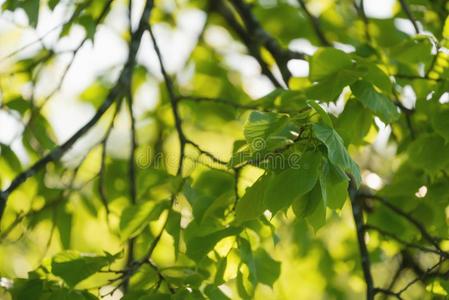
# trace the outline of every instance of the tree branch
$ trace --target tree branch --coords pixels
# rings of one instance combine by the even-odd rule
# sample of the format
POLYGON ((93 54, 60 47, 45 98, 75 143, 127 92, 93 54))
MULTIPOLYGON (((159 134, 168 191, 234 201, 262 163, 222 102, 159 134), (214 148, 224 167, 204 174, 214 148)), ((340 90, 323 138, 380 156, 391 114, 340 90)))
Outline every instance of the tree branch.
MULTIPOLYGON (((180 148, 179 163, 176 174, 178 176, 182 176, 183 163, 185 155, 185 147, 187 140, 182 128, 182 121, 179 112, 177 98, 175 93, 173 84, 165 69, 162 56, 158 45, 150 24, 149 22, 145 22, 145 28, 149 31, 151 39, 152 40, 154 49, 157 55, 161 71, 169 97, 173 115, 175 120, 175 126, 180 144, 180 148)), ((132 261, 129 265, 123 278, 122 284, 125 285, 131 277, 143 264, 148 263, 152 266, 156 266, 151 261, 152 255, 158 244, 169 221, 173 206, 175 202, 177 193, 173 193, 171 199, 167 215, 163 225, 159 232, 151 243, 149 248, 143 257, 137 261, 132 261)), ((149 20, 150 9, 145 20, 149 20)), ((158 273, 161 281, 162 274, 158 273)), ((168 290, 172 291, 170 285, 168 290)))
POLYGON ((121 101, 116 105, 116 109, 109 125, 103 138, 101 142, 102 152, 101 150, 100 168, 98 173, 99 177, 98 181, 98 192, 102 203, 104 207, 106 212, 106 217, 108 221, 110 212, 105 188, 104 177, 106 169, 107 142, 114 126, 115 121, 121 105, 121 101))
POLYGON ((287 67, 287 63, 290 58, 286 52, 281 48, 277 41, 266 32, 261 25, 254 15, 252 14, 251 9, 243 0, 229 0, 233 5, 236 9, 243 21, 250 35, 268 50, 271 54, 276 62, 278 66, 282 76, 285 83, 288 84, 291 74, 287 67))
POLYGON ((429 234, 429 233, 423 225, 409 214, 392 204, 381 196, 365 194, 361 193, 360 196, 365 198, 369 198, 378 201, 391 210, 405 219, 415 227, 421 233, 422 237, 435 247, 438 250, 439 254, 449 259, 449 254, 442 250, 436 238, 429 234))
POLYGON ((214 155, 210 152, 201 148, 198 144, 189 139, 186 139, 186 143, 192 145, 199 153, 204 155, 210 158, 213 162, 226 166, 228 165, 228 163, 220 159, 214 155))
POLYGON ((430 267, 428 269, 405 285, 402 289, 395 293, 397 295, 400 297, 401 293, 402 294, 409 288, 417 282, 425 279, 436 269, 446 260, 444 257, 441 257, 439 261, 437 263, 430 267))
POLYGON ((180 145, 179 166, 178 164, 177 175, 182 175, 183 161, 185 150, 186 138, 182 128, 182 121, 179 112, 177 97, 175 93, 173 84, 164 66, 163 59, 158 45, 150 24, 147 27, 150 34, 154 49, 157 55, 161 72, 163 76, 165 84, 168 94, 171 106, 172 111, 175 121, 175 127, 177 132, 180 145))
POLYGON ((361 3, 357 4, 357 0, 353 0, 353 4, 359 16, 362 20, 364 24, 365 39, 369 44, 371 41, 371 36, 369 30, 369 21, 366 15, 364 5, 364 0, 360 0, 360 2, 361 3))
POLYGON ((215 9, 225 20, 232 29, 240 38, 243 42, 248 50, 249 54, 257 61, 261 68, 262 73, 269 79, 274 86, 280 88, 282 85, 276 78, 271 71, 267 63, 263 59, 261 55, 259 47, 252 36, 244 29, 236 19, 231 11, 223 1, 211 0, 211 8, 215 9))
MULTIPOLYGON (((129 76, 127 90, 128 93, 126 101, 130 120, 130 145, 129 168, 129 183, 130 201, 131 205, 135 205, 137 202, 136 168, 135 161, 135 154, 137 146, 136 135, 135 118, 133 109, 133 105, 134 101, 132 89, 133 79, 133 72, 129 76)), ((134 255, 135 241, 135 237, 128 239, 128 246, 127 261, 126 263, 127 267, 131 267, 135 263, 134 255)), ((130 0, 128 9, 129 23, 129 30, 133 38, 134 36, 132 33, 131 21, 132 9, 132 0, 130 0)), ((128 289, 129 283, 129 279, 128 277, 124 279, 123 288, 124 293, 126 293, 128 289)), ((132 58, 132 62, 131 71, 134 67, 135 63, 135 58, 132 58)))
POLYGON ((323 31, 322 31, 320 23, 318 18, 311 14, 306 5, 304 1, 305 0, 297 0, 302 9, 309 19, 312 26, 318 39, 324 47, 325 46, 331 46, 331 44, 327 39, 323 31))
POLYGON ((360 253, 361 257, 361 263, 365 281, 366 285, 366 300, 373 300, 375 293, 374 284, 371 272, 370 266, 370 262, 369 253, 366 245, 365 238, 365 230, 363 218, 363 213, 362 204, 358 195, 358 191, 353 180, 351 178, 349 186, 349 196, 351 201, 353 218, 355 223, 358 243, 360 253))
POLYGON ((413 16, 408 5, 405 1, 406 0, 399 0, 401 6, 405 14, 406 14, 408 18, 411 22, 414 28, 416 34, 419 34, 420 32, 417 22, 413 16))
POLYGON ((189 95, 182 95, 177 97, 179 101, 188 101, 197 103, 220 104, 232 107, 237 109, 252 110, 256 110, 266 112, 272 112, 276 111, 280 113, 300 113, 310 109, 309 107, 299 110, 289 110, 274 108, 265 108, 256 102, 253 104, 249 104, 234 102, 222 98, 212 97, 199 96, 189 95))

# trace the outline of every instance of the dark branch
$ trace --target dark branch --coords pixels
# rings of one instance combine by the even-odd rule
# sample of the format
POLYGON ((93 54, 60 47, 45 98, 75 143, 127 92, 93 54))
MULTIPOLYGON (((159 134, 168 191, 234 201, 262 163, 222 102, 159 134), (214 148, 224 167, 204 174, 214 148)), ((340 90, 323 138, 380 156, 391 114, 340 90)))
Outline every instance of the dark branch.
POLYGON ((423 281, 427 278, 431 276, 432 276, 434 270, 435 270, 446 260, 444 257, 440 257, 440 259, 437 263, 430 267, 408 283, 400 290, 397 292, 395 293, 400 296, 403 293, 413 285, 419 281, 423 281))
POLYGON ((327 39, 323 31, 322 31, 319 19, 313 15, 311 13, 308 9, 304 1, 305 0, 298 0, 298 2, 302 9, 309 19, 317 37, 323 46, 331 46, 331 44, 327 39))
POLYGON ((277 64, 282 75, 284 82, 288 84, 291 74, 287 67, 287 63, 289 59, 288 53, 282 49, 278 42, 265 31, 259 22, 253 14, 252 14, 250 6, 242 0, 229 0, 233 5, 239 14, 243 21, 250 35, 262 45, 270 52, 277 64))
POLYGON ((399 0, 401 6, 404 12, 407 16, 408 18, 411 22, 414 28, 416 34, 419 34, 420 32, 417 22, 413 16, 408 5, 405 0, 399 0))
POLYGON ((380 293, 385 295, 392 296, 400 300, 404 299, 397 293, 392 291, 392 290, 381 288, 375 288, 374 290, 375 294, 376 294, 380 293))
MULTIPOLYGON (((135 155, 137 147, 136 134, 135 118, 133 108, 134 99, 132 90, 133 78, 133 73, 131 73, 128 78, 127 91, 128 93, 126 101, 130 120, 130 145, 129 168, 129 181, 130 203, 134 206, 137 202, 137 193, 135 155)), ((126 265, 129 267, 133 265, 135 261, 134 254, 135 242, 135 238, 130 238, 128 241, 128 245, 127 260, 126 265)), ((132 10, 132 0, 130 0, 128 10, 129 30, 133 38, 136 38, 132 33, 131 20, 132 10)), ((124 281, 123 285, 123 289, 126 294, 129 284, 129 278, 127 277, 124 281)), ((135 64, 135 58, 132 58, 131 61, 132 66, 129 68, 133 69, 135 64)), ((152 10, 149 7, 148 10, 152 10)))
POLYGON ((369 30, 369 20, 367 16, 366 15, 364 5, 364 0, 360 0, 360 3, 358 4, 355 2, 358 0, 354 0, 353 3, 356 10, 359 16, 362 20, 364 24, 364 26, 365 38, 368 43, 371 41, 371 36, 369 30))
POLYGON ((182 175, 183 161, 185 150, 186 138, 182 128, 182 121, 179 112, 177 97, 174 90, 174 86, 164 66, 162 54, 161 53, 155 37, 150 24, 147 27, 151 37, 153 44, 154 49, 157 55, 160 67, 161 72, 163 76, 170 102, 172 111, 175 121, 175 127, 177 132, 180 145, 179 166, 178 164, 177 175, 182 175))
POLYGON ((210 152, 201 148, 201 146, 189 139, 186 139, 186 143, 192 145, 199 153, 204 155, 210 158, 213 162, 226 166, 228 163, 220 159, 214 155, 210 152))
POLYGON ((421 233, 422 237, 435 247, 438 251, 440 255, 449 258, 449 254, 442 250, 438 242, 438 239, 432 236, 421 223, 414 218, 408 213, 397 207, 382 197, 375 195, 371 195, 362 193, 358 195, 362 196, 361 197, 373 199, 378 201, 391 210, 408 221, 410 223, 421 233))
POLYGON ((365 230, 363 218, 363 206, 356 187, 353 180, 351 179, 349 187, 349 196, 351 201, 353 218, 356 227, 357 239, 360 253, 361 257, 361 263, 365 281, 366 285, 366 300, 373 300, 375 295, 374 284, 371 272, 370 265, 370 261, 369 254, 365 240, 365 230))
POLYGON ((216 1, 212 0, 211 7, 217 11, 225 20, 232 29, 240 38, 243 42, 248 50, 249 54, 254 57, 259 64, 261 68, 262 73, 268 78, 275 87, 281 87, 281 84, 276 78, 271 71, 267 63, 263 59, 260 51, 260 47, 254 39, 241 25, 234 16, 232 12, 228 7, 223 1, 216 1))

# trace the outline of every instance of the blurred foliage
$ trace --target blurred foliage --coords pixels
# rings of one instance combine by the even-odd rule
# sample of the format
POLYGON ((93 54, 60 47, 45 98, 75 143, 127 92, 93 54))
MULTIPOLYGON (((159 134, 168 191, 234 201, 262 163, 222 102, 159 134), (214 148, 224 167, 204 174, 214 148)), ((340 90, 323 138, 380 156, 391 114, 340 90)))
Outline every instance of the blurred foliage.
MULTIPOLYGON (((394 0, 390 17, 373 18, 365 7, 381 4, 373 0, 227 0, 87 1, 35 1, 8 0, 2 1, 0 18, 22 21, 12 33, 0 29, 0 45, 17 45, 17 37, 38 31, 45 17, 60 10, 69 17, 37 40, 0 58, 0 113, 17 121, 18 134, 11 140, 0 140, 0 300, 52 299, 364 299, 447 299, 449 292, 449 255, 448 228, 449 182, 449 34, 448 3, 443 0, 394 0), (75 96, 77 105, 96 111, 67 139, 61 139, 47 105, 67 101, 64 93, 79 53, 102 42, 101 33, 110 27, 128 48, 127 57, 100 73, 75 96), (169 67, 183 51, 188 54, 178 67, 169 67), (176 34, 186 37, 181 46, 170 41, 176 34), (202 27, 193 35, 187 30, 198 22, 202 27), (57 32, 50 43, 44 41, 50 32, 57 32)), ((0 123, 1 132, 10 128, 0 123)))

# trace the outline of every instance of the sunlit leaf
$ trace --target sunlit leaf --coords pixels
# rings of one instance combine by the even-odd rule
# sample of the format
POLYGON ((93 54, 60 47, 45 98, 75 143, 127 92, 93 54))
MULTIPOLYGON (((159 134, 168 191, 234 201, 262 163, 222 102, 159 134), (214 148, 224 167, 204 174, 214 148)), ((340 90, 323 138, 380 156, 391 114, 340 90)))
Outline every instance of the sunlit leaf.
POLYGON ((75 285, 99 271, 104 267, 109 265, 118 258, 118 255, 113 255, 107 254, 104 256, 93 256, 83 255, 74 251, 66 251, 59 254, 52 258, 51 267, 51 272, 55 275, 63 279, 70 287, 74 287, 75 285))
POLYGON ((264 198, 264 202, 267 208, 274 213, 289 206, 295 199, 305 194, 311 190, 315 184, 318 178, 319 171, 321 160, 321 154, 314 152, 306 152, 301 159, 301 164, 299 168, 290 168, 277 174, 276 173, 272 174, 267 186, 264 198))
POLYGON ((312 81, 318 81, 330 76, 342 69, 347 68, 351 66, 351 59, 347 54, 340 50, 332 48, 319 48, 312 57, 310 61, 310 74, 309 76, 312 81))
POLYGON ((163 211, 168 207, 168 202, 162 202, 156 205, 150 201, 146 201, 136 205, 128 206, 123 212, 120 219, 120 231, 121 237, 125 240, 138 234, 152 221, 158 218, 163 211))
POLYGON ((365 107, 369 109, 375 114, 383 121, 386 123, 390 123, 397 120, 400 115, 398 109, 392 101, 382 94, 376 91, 372 85, 364 81, 359 81, 351 85, 351 89, 354 95, 365 107))

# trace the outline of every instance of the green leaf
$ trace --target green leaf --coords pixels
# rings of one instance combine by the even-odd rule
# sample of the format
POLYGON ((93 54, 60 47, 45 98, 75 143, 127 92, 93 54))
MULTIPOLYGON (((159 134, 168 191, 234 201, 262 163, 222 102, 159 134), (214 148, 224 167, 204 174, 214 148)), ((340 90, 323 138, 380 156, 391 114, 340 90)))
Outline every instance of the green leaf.
POLYGON ((197 262, 206 256, 215 246, 219 241, 226 237, 231 236, 237 234, 241 231, 241 228, 235 227, 230 227, 202 236, 198 236, 194 237, 187 241, 187 248, 186 255, 192 259, 197 262))
POLYGON ((5 106, 12 110, 14 110, 18 112, 23 116, 25 112, 31 108, 31 102, 23 99, 22 97, 18 97, 20 98, 16 98, 5 103, 5 106))
POLYGON ((336 121, 335 127, 337 131, 342 137, 346 144, 363 145, 365 137, 368 133, 372 123, 373 117, 370 111, 365 109, 359 102, 354 100, 355 99, 350 99, 346 104, 343 112, 339 116, 336 121))
POLYGON ((38 23, 39 13, 40 1, 38 0, 26 0, 22 5, 22 7, 25 11, 28 17, 29 23, 32 27, 36 28, 38 23))
POLYGON ((355 181, 356 187, 360 186, 361 180, 360 172, 359 168, 355 162, 351 158, 345 147, 341 138, 335 130, 323 124, 314 124, 313 127, 313 131, 316 137, 322 142, 326 145, 328 152, 328 157, 331 162, 336 166, 342 169, 343 171, 348 172, 352 175, 355 181))
POLYGON ((312 214, 318 206, 320 201, 322 201, 322 197, 320 188, 318 183, 316 184, 311 191, 304 195, 298 198, 293 202, 292 207, 294 213, 297 218, 303 218, 308 216, 312 214))
POLYGON ((422 170, 418 170, 414 167, 408 162, 402 164, 395 173, 388 185, 382 188, 380 192, 381 195, 390 198, 394 198, 403 197, 409 199, 413 198, 415 194, 421 186, 425 185, 427 181, 427 176, 422 170))
POLYGON ((365 107, 369 109, 380 118, 383 122, 388 123, 394 122, 399 118, 400 114, 396 106, 392 101, 382 94, 377 92, 373 86, 373 85, 365 81, 358 81, 351 85, 351 89, 354 95, 365 107))
POLYGON ((320 115, 321 119, 327 126, 332 127, 333 127, 333 125, 332 121, 326 111, 316 102, 312 100, 308 100, 307 103, 310 106, 320 115))
POLYGON ((380 67, 373 63, 365 63, 365 62, 361 64, 361 67, 365 69, 366 67, 366 71, 364 75, 362 76, 364 80, 365 80, 369 82, 375 86, 387 95, 391 93, 393 88, 392 85, 391 81, 389 77, 380 67))
POLYGON ((325 224, 326 218, 326 213, 325 204, 322 195, 320 184, 316 184, 314 188, 310 192, 296 200, 293 204, 292 207, 296 217, 301 218, 305 218, 310 225, 314 228, 315 232, 325 224))
POLYGON ((273 109, 278 108, 281 110, 289 110, 287 109, 296 110, 300 110, 306 106, 305 101, 307 99, 302 91, 286 90, 281 88, 277 88, 268 94, 256 100, 246 103, 249 105, 254 105, 255 107, 259 107, 269 109, 273 109))
POLYGON ((342 92, 345 87, 355 82, 362 73, 358 72, 354 70, 349 70, 343 69, 334 74, 334 76, 329 77, 322 80, 313 85, 306 90, 306 93, 309 98, 316 99, 323 101, 328 102, 336 101, 339 96, 342 92))
POLYGON ((391 58, 395 59, 400 62, 406 64, 412 64, 416 63, 425 62, 431 59, 432 44, 429 38, 423 35, 412 39, 406 40, 401 43, 393 48, 391 52, 391 58))
POLYGON ((321 159, 321 155, 317 152, 308 152, 303 154, 300 161, 300 166, 297 168, 290 168, 283 171, 278 174, 273 173, 267 185, 267 189, 264 198, 264 202, 267 208, 273 213, 275 213, 280 210, 287 207, 298 197, 305 194, 311 190, 317 181, 321 159))
POLYGON ((247 289, 245 286, 245 280, 243 274, 240 269, 239 269, 237 273, 237 279, 236 277, 237 285, 237 290, 240 297, 244 300, 251 299, 253 298, 247 290, 247 289))
POLYGON ((11 292, 12 300, 20 300, 39 299, 43 292, 44 284, 41 279, 15 279, 14 284, 10 292, 11 292))
POLYGON ((56 143, 54 141, 54 134, 51 126, 47 119, 40 113, 36 113, 33 117, 30 122, 31 126, 28 126, 24 133, 25 137, 29 142, 32 138, 28 135, 32 135, 39 143, 44 149, 51 150, 56 147, 56 143))
POLYGON ((207 285, 205 289, 204 288, 204 293, 210 298, 208 299, 221 300, 229 300, 230 298, 225 295, 217 286, 213 285, 207 285))
POLYGON ((244 127, 244 134, 250 148, 253 153, 262 153, 293 143, 295 136, 295 134, 298 130, 298 126, 289 121, 288 117, 282 114, 259 112, 255 111, 250 114, 249 118, 244 127))
POLYGON ((169 295, 171 294, 153 293, 155 294, 145 295, 140 297, 136 300, 169 300, 174 299, 169 295))
POLYGON ((234 198, 233 188, 234 182, 233 177, 228 174, 214 170, 203 171, 191 187, 188 182, 184 186, 184 193, 193 210, 193 214, 197 222, 201 223, 202 222, 210 217, 214 217, 221 216, 234 198))
POLYGON ((65 205, 59 205, 56 211, 56 215, 55 224, 58 230, 61 243, 63 247, 63 249, 69 249, 71 244, 72 230, 72 214, 66 211, 66 209, 65 205))
POLYGON ((28 0, 24 1, 16 0, 8 0, 2 4, 2 9, 5 9, 13 11, 18 8, 22 8, 25 12, 28 18, 28 22, 30 26, 36 28, 38 22, 40 1, 38 0, 28 0))
POLYGON ((273 287, 274 282, 279 278, 281 271, 281 263, 273 259, 262 247, 256 250, 254 255, 255 265, 257 272, 257 278, 258 282, 265 284, 271 287, 273 287))
POLYGON ((220 257, 216 265, 217 270, 215 274, 214 283, 217 286, 222 284, 225 283, 224 276, 227 266, 227 258, 226 256, 224 257, 220 257))
POLYGON ((324 202, 320 196, 320 199, 317 201, 317 205, 315 209, 311 214, 306 217, 307 222, 312 226, 315 232, 316 232, 325 224, 326 220, 326 209, 324 203, 324 202))
POLYGON ((241 261, 247 265, 249 272, 248 278, 251 283, 253 288, 255 288, 257 284, 258 278, 258 274, 256 268, 256 266, 252 251, 251 246, 248 240, 239 237, 238 241, 239 249, 241 260, 241 261))
POLYGON ((332 209, 341 209, 343 206, 347 197, 348 191, 348 182, 345 175, 340 172, 331 164, 326 160, 323 166, 322 172, 320 174, 320 186, 323 199, 326 206, 332 209))
POLYGON ((319 48, 312 57, 310 61, 310 73, 309 77, 311 81, 318 81, 326 78, 331 76, 340 70, 346 68, 351 67, 352 63, 350 57, 344 52, 340 50, 333 48, 319 48))
POLYGON ((419 137, 414 141, 410 145, 408 150, 409 158, 409 163, 413 166, 420 169, 424 170, 431 174, 435 174, 438 171, 445 168, 449 162, 449 144, 445 143, 444 139, 438 135, 434 134, 424 134, 419 137))
POLYGON ((168 207, 168 202, 164 201, 159 203, 155 206, 153 202, 149 201, 145 202, 128 206, 122 213, 119 226, 121 239, 124 240, 137 236, 150 222, 158 218, 163 211, 168 207))
POLYGON ((96 108, 97 108, 101 105, 108 94, 109 92, 109 87, 103 82, 99 80, 97 81, 96 81, 88 87, 81 93, 80 98, 83 101, 91 104, 96 108))
POLYGON ((51 264, 51 272, 55 275, 63 279, 68 286, 73 287, 80 282, 101 270, 104 267, 109 265, 117 259, 119 255, 113 255, 107 254, 104 256, 87 256, 74 251, 66 251, 60 253, 53 257, 51 264))
POLYGON ((0 142, 0 152, 1 158, 4 158, 5 162, 8 164, 12 171, 16 172, 20 172, 22 170, 22 166, 20 161, 19 159, 14 152, 8 145, 2 144, 0 142))
POLYGON ((96 23, 92 16, 88 15, 82 15, 84 16, 80 16, 77 21, 85 30, 87 39, 93 40, 95 35, 96 29, 96 23))
POLYGON ((238 200, 236 208, 236 222, 240 223, 254 219, 258 218, 267 209, 264 202, 264 196, 266 188, 269 178, 270 177, 266 175, 262 175, 252 186, 248 188, 242 198, 238 200))
POLYGON ((449 109, 446 109, 438 111, 432 116, 432 125, 435 131, 441 136, 445 139, 446 143, 449 142, 449 109))
POLYGON ((86 300, 88 299, 91 300, 93 296, 95 300, 96 299, 93 295, 89 294, 90 295, 83 294, 83 293, 79 291, 71 290, 64 288, 60 288, 55 291, 52 291, 49 298, 46 299, 51 300, 86 300))
POLYGON ((48 3, 49 8, 52 10, 56 7, 59 2, 59 0, 49 0, 48 3))
POLYGON ((194 289, 189 287, 189 288, 179 288, 175 294, 171 296, 170 300, 207 300, 204 296, 198 289, 194 289))
POLYGON ((166 229, 166 230, 172 237, 174 241, 174 246, 175 256, 177 259, 179 251, 179 246, 181 227, 181 214, 175 211, 171 211, 170 213, 170 217, 167 224, 166 229))

